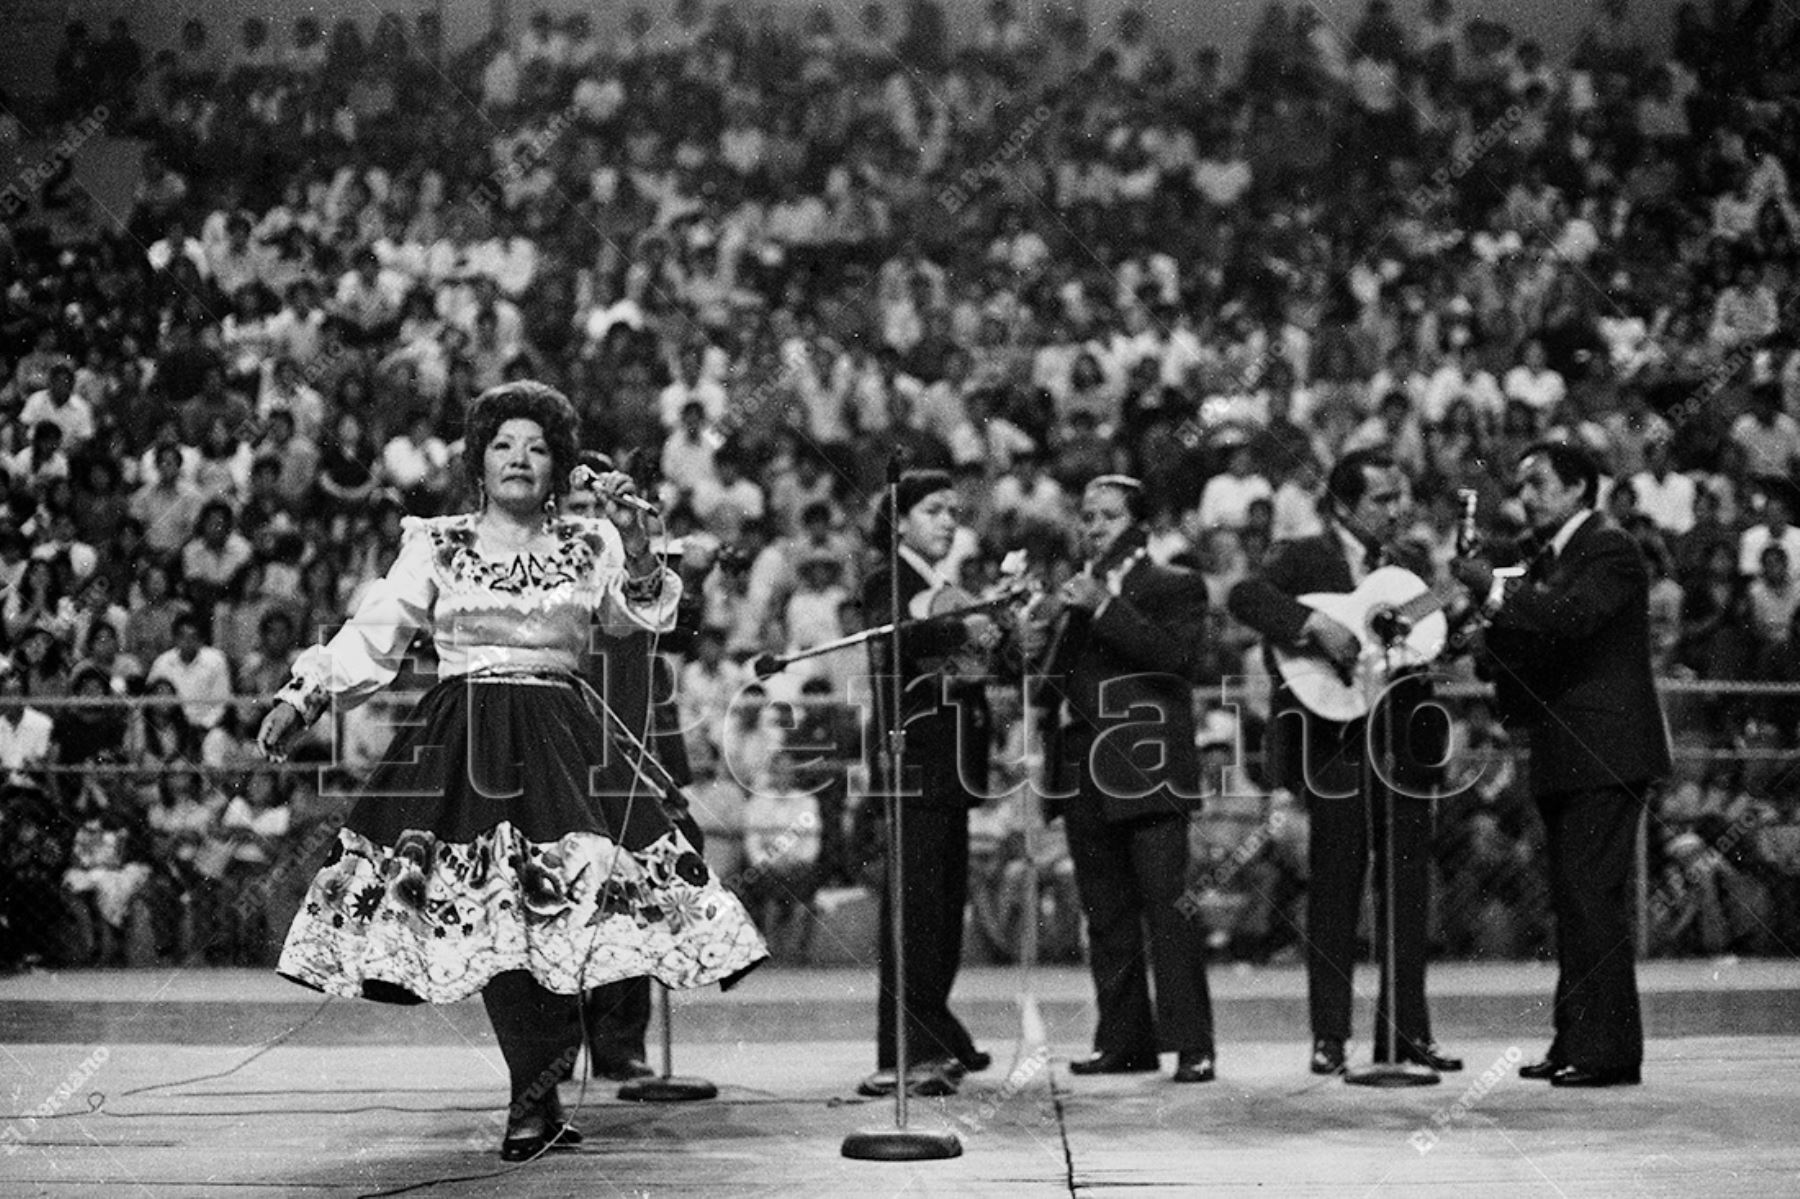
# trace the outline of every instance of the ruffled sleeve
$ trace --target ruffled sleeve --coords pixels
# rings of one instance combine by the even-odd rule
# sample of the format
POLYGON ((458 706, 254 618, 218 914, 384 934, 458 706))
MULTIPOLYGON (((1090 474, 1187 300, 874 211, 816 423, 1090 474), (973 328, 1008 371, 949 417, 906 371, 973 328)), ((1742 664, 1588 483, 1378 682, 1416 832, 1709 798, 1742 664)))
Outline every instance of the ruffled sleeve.
POLYGON ((274 697, 295 706, 310 725, 333 697, 349 708, 361 703, 392 682, 403 665, 406 652, 418 630, 429 625, 438 590, 434 561, 434 542, 427 520, 409 516, 403 523, 403 539, 398 556, 384 577, 370 586, 352 618, 327 643, 307 648, 296 660, 289 682, 274 697))

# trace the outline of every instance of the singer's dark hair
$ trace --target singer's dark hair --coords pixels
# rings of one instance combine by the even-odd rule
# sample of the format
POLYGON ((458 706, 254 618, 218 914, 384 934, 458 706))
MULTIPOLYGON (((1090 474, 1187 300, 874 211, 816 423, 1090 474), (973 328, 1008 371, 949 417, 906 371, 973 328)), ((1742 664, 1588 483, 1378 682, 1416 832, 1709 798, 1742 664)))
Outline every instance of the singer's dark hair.
POLYGON ((1347 513, 1355 509, 1368 490, 1368 472, 1373 471, 1386 471, 1397 467, 1397 462, 1389 452, 1378 447, 1351 451, 1337 461, 1327 478, 1326 495, 1337 507, 1340 513, 1347 513))
POLYGON ((531 420, 542 427, 552 458, 551 495, 560 500, 569 491, 571 473, 579 463, 579 418, 569 399, 550 385, 530 380, 519 380, 494 386, 470 400, 465 426, 465 442, 462 458, 464 469, 471 483, 479 488, 482 482, 485 452, 505 422, 515 419, 531 420))
POLYGON ((1594 507, 1598 501, 1600 470, 1595 458, 1582 446, 1560 441, 1540 441, 1526 448, 1519 456, 1520 464, 1533 457, 1542 457, 1564 486, 1579 483, 1582 489, 1582 500, 1585 507, 1594 507))

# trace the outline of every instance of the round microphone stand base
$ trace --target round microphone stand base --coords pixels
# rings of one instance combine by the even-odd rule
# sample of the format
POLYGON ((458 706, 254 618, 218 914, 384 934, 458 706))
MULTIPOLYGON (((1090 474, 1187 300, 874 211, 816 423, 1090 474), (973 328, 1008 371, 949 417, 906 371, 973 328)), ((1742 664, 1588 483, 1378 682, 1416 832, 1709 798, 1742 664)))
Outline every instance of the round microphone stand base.
POLYGON ((1389 1088, 1427 1086, 1441 1083, 1441 1075, 1428 1067, 1412 1063, 1392 1062, 1372 1062, 1367 1065, 1351 1068, 1344 1074, 1344 1081, 1350 1085, 1389 1088))
POLYGON ((709 1100, 718 1097, 718 1086, 704 1079, 676 1076, 673 1069, 672 1003, 668 988, 658 983, 656 993, 661 1020, 661 1051, 662 1071, 659 1076, 635 1079, 624 1084, 617 1093, 619 1100, 637 1102, 672 1103, 709 1100))
POLYGON ((718 1087, 713 1083, 704 1079, 675 1076, 671 1077, 656 1077, 634 1080, 621 1086, 617 1094, 620 1100, 636 1102, 663 1103, 688 1102, 715 1099, 718 1095, 718 1087))
POLYGON ((947 1130, 938 1132, 907 1128, 882 1128, 853 1132, 844 1139, 841 1152, 845 1158, 868 1161, 918 1161, 951 1159, 962 1156, 962 1145, 955 1133, 947 1130))

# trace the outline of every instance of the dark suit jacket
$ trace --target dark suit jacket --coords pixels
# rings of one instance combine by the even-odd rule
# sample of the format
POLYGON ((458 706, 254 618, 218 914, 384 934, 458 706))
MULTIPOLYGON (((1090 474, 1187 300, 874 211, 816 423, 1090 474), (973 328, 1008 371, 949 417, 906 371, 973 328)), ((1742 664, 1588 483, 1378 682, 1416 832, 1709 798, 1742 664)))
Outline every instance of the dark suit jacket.
MULTIPOLYGON (((968 635, 960 618, 928 622, 902 630, 900 671, 905 734, 904 753, 909 805, 956 809, 979 806, 988 789, 991 717, 983 680, 959 678, 942 670, 941 658, 963 647, 968 635)), ((869 724, 866 745, 872 776, 879 792, 887 792, 882 752, 889 727, 888 638, 883 635, 868 642, 876 718, 869 724)), ((862 589, 862 607, 866 628, 889 622, 891 577, 885 565, 872 573, 862 589)), ((928 588, 928 581, 909 563, 901 559, 900 609, 904 619, 913 597, 928 588)))
POLYGON ((1120 592, 1095 615, 1074 611, 1045 671, 1051 684, 1050 697, 1066 699, 1067 719, 1050 731, 1051 815, 1074 803, 1099 801, 1104 820, 1117 821, 1198 810, 1201 779, 1193 715, 1193 683, 1201 663, 1208 597, 1203 579, 1194 573, 1141 560, 1121 580, 1120 592))
MULTIPOLYGON (((1270 782, 1300 795, 1311 789, 1344 797, 1359 791, 1366 739, 1366 721, 1334 722, 1305 710, 1279 676, 1269 646, 1303 649, 1302 628, 1312 610, 1294 597, 1314 593, 1348 593, 1355 589, 1352 570, 1339 537, 1331 529, 1320 535, 1275 543, 1259 571, 1234 586, 1226 601, 1231 614, 1265 639, 1265 656, 1276 685, 1265 746, 1270 782)), ((1417 794, 1427 794, 1442 774, 1433 764, 1441 760, 1447 727, 1435 708, 1419 709, 1432 693, 1428 677, 1422 676, 1396 688, 1390 698, 1397 716, 1395 768, 1390 778, 1417 794)), ((1396 563, 1429 579, 1430 565, 1403 555, 1396 563)))
POLYGON ((1579 528, 1543 578, 1516 585, 1488 626, 1486 670, 1495 682, 1497 703, 1504 723, 1530 731, 1532 792, 1541 796, 1607 786, 1640 785, 1666 775, 1670 764, 1669 738, 1651 671, 1648 622, 1649 573, 1635 540, 1596 512, 1579 528))
MULTIPOLYGON (((633 735, 644 739, 653 756, 679 787, 687 787, 693 780, 675 696, 675 680, 669 662, 661 655, 682 653, 692 642, 703 617, 703 604, 690 602, 689 593, 684 592, 673 631, 657 636, 638 630, 621 637, 604 634, 598 621, 590 628, 590 651, 581 667, 587 681, 633 735)), ((684 832, 698 845, 700 835, 688 817, 686 797, 678 792, 665 796, 665 808, 672 819, 682 820, 684 832)), ((614 744, 615 751, 629 753, 620 745, 614 744)))

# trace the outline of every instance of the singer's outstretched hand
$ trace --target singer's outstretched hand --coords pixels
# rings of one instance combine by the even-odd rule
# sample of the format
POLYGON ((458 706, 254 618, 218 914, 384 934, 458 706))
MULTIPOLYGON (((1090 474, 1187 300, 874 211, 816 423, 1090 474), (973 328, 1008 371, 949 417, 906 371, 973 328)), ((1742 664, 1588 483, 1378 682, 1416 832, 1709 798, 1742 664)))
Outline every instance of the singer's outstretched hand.
POLYGON ((302 730, 303 723, 299 711, 285 701, 277 701, 266 716, 258 732, 257 746, 267 761, 280 762, 285 760, 290 745, 302 730))

